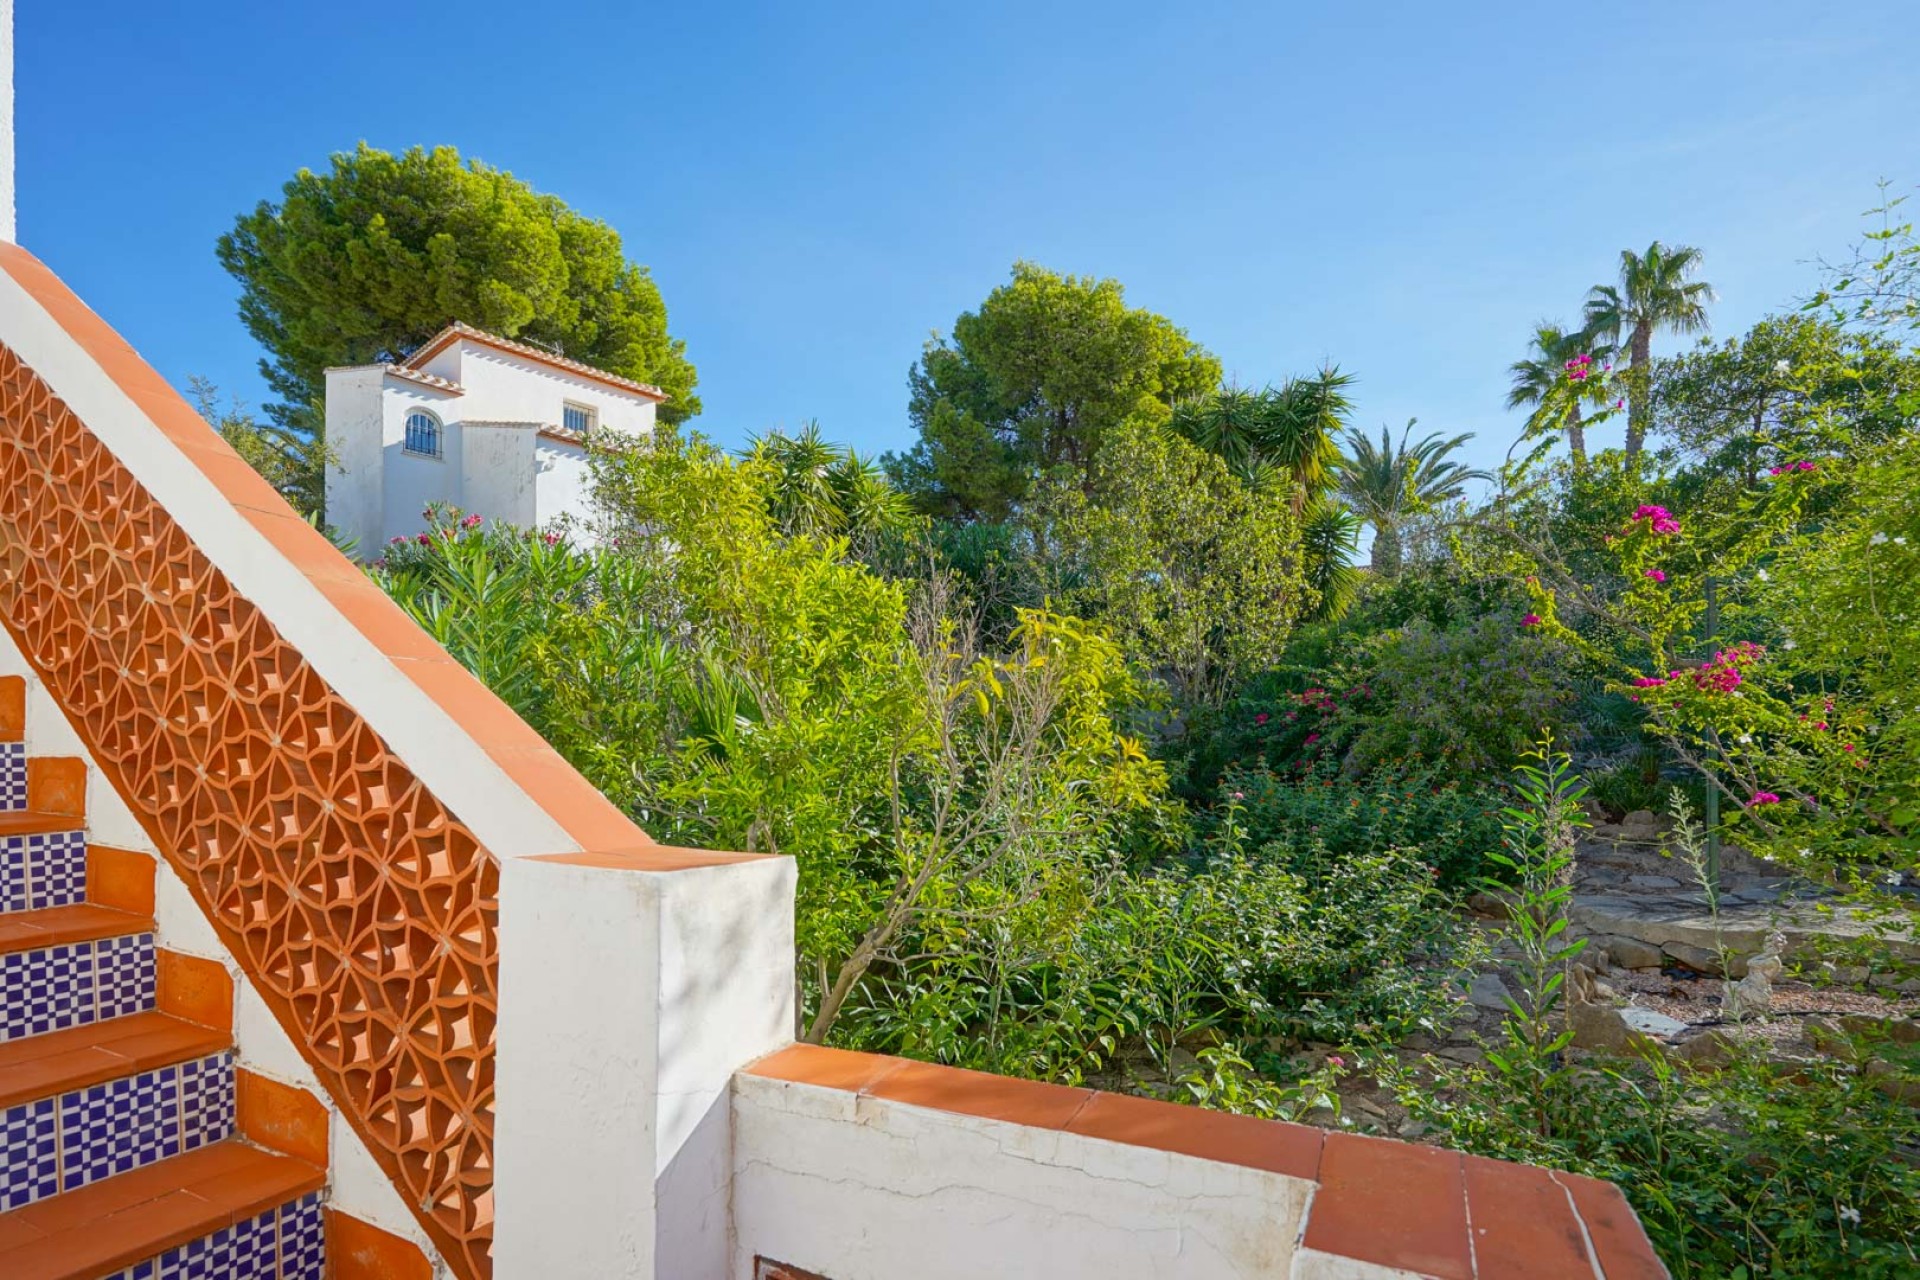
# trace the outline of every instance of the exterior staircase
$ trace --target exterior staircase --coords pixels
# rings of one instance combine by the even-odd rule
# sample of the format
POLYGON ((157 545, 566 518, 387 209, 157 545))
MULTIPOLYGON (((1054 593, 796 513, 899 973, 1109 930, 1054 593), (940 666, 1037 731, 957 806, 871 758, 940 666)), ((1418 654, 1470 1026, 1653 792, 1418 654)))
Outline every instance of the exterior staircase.
POLYGON ((155 860, 147 855, 88 845, 85 760, 27 757, 25 681, 0 676, 0 1278, 21 1280, 321 1280, 325 1272, 325 1144, 275 1142, 285 1129, 271 1118, 299 1108, 299 1090, 250 1075, 235 1064, 232 979, 217 962, 155 949, 155 860))

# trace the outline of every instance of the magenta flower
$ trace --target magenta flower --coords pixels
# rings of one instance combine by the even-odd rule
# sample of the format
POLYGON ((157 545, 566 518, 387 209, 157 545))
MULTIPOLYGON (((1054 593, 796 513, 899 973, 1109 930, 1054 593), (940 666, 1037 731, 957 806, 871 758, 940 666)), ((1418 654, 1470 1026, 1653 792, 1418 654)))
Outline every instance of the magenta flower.
POLYGON ((1319 740, 1321 736, 1318 732, 1308 734, 1305 740, 1305 745, 1311 745, 1319 740))
POLYGON ((1748 803, 1748 808, 1756 808, 1781 803, 1781 798, 1778 794, 1768 791, 1757 791, 1748 803))
POLYGON ((1531 628, 1541 626, 1544 620, 1539 615, 1532 613, 1527 613, 1521 620, 1522 627, 1531 628))
POLYGON ((1644 576, 1654 582, 1663 584, 1667 579, 1667 575, 1662 570, 1650 568, 1644 571, 1644 576))
POLYGON ((1804 460, 1797 464, 1796 469, 1803 472, 1812 471, 1817 469, 1817 464, 1811 461, 1804 460))
POLYGON ((1617 411, 1624 408, 1625 402, 1623 398, 1621 399, 1616 399, 1613 408, 1617 411))
POLYGON ((1680 524, 1663 506, 1644 504, 1637 508, 1633 516, 1633 521, 1649 520, 1651 531, 1657 535, 1668 535, 1680 532, 1680 524))
POLYGON ((417 543, 422 546, 431 546, 431 539, 429 535, 425 533, 420 533, 416 538, 417 543))
POLYGON ((477 527, 483 523, 483 517, 478 514, 470 514, 461 521, 461 528, 470 530, 477 527))
POLYGON ((1663 687, 1667 682, 1665 679, 1649 676, 1635 678, 1633 685, 1639 688, 1663 687))
POLYGON ((1254 717, 1254 724, 1257 726, 1265 725, 1270 718, 1269 713, 1261 712, 1254 717))
POLYGON ((1564 367, 1570 381, 1583 381, 1590 375, 1592 359, 1590 355, 1582 353, 1565 362, 1564 367))
POLYGON ((389 545, 397 545, 407 542, 404 536, 397 535, 389 540, 389 545))
POLYGON ((542 540, 545 545, 550 546, 556 545, 560 539, 557 533, 549 532, 542 535, 542 540))
POLYGON ((1336 1068, 1341 1068, 1345 1066, 1345 1061, 1340 1055, 1330 1055, 1326 1060, 1329 1065, 1336 1068))

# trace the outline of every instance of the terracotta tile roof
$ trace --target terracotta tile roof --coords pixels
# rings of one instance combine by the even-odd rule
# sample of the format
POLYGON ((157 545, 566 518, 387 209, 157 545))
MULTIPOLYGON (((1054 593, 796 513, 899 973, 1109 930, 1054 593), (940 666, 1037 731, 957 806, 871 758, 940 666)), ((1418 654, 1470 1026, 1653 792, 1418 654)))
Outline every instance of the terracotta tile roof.
POLYGON ((439 332, 413 352, 404 363, 409 369, 416 369, 458 339, 464 338, 592 379, 625 390, 635 392, 657 401, 664 401, 671 398, 658 387, 623 377, 538 346, 505 337, 456 321, 439 332))
POLYGON ((398 364, 388 363, 349 366, 330 366, 325 372, 377 369, 390 376, 394 376, 456 395, 464 394, 465 388, 460 384, 447 379, 398 364))

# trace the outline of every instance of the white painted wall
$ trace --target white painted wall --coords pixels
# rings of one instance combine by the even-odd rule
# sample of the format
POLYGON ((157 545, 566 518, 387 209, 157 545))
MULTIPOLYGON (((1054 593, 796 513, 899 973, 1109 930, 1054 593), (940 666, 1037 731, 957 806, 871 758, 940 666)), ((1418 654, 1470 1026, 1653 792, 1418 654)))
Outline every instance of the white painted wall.
POLYGON ((482 515, 489 524, 507 524, 526 529, 536 525, 536 427, 526 425, 483 424, 467 421, 453 429, 460 439, 459 505, 467 512, 482 515))
POLYGON ((386 374, 380 366, 329 369, 325 376, 325 434, 332 455, 325 472, 326 522, 355 543, 355 555, 362 559, 372 559, 387 539, 383 490, 384 405, 382 395, 386 374))
POLYGON ((15 215, 15 164, 13 55, 14 29, 12 0, 0 0, 0 240, 14 242, 17 238, 15 215))
POLYGON ((1284 1175, 1056 1131, 935 1111, 833 1089, 741 1074, 733 1086, 735 1251, 731 1276, 746 1280, 757 1254, 841 1280, 976 1280, 984 1276, 1044 1277, 1048 1280, 1233 1280, 1288 1276, 1313 1183, 1284 1175))
POLYGON ((562 406, 570 400, 597 410, 600 428, 636 435, 649 435, 655 425, 655 402, 646 397, 466 338, 458 338, 420 367, 422 371, 459 383, 466 391, 463 416, 471 419, 525 422, 555 426, 563 425, 562 406))
POLYGON ((494 1274, 500 1280, 540 1280, 560 1276, 616 1280, 725 1280, 729 1266, 729 1176, 733 1166, 728 1082, 737 1068, 791 1041, 793 1018, 793 863, 773 858, 660 873, 534 860, 504 864, 500 898, 500 986, 496 1057, 494 1274))
POLYGON ((571 516, 569 537, 577 545, 592 545, 597 541, 591 471, 586 450, 583 446, 539 436, 535 442, 535 527, 545 528, 571 516))

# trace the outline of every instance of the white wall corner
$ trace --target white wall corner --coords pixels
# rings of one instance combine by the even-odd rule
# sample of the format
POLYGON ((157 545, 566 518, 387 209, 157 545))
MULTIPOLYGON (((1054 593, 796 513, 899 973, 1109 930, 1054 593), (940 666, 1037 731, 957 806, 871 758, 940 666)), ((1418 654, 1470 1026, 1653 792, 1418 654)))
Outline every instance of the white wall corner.
POLYGON ((524 858, 502 863, 499 926, 500 962, 495 1083, 495 1277, 504 1280, 580 1274, 602 1280, 721 1280, 729 1273, 730 1083, 738 1067, 791 1040, 793 863, 780 858, 661 873, 524 858))

